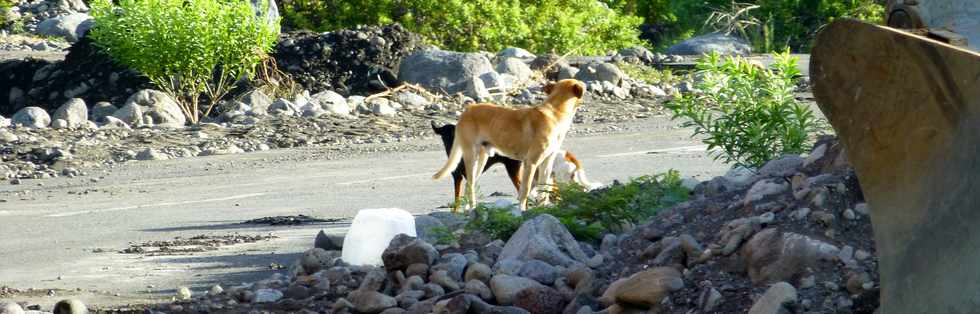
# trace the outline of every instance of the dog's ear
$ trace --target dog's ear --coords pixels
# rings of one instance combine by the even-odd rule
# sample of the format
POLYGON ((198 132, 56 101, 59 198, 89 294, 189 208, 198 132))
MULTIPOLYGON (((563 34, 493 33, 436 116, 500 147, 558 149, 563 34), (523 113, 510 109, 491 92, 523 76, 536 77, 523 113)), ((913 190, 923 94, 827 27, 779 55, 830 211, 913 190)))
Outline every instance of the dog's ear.
POLYGON ((556 84, 553 82, 548 82, 548 83, 544 85, 542 89, 546 95, 550 95, 552 92, 556 84))
POLYGON ((572 90, 574 94, 575 94, 577 98, 583 98, 585 93, 585 88, 582 83, 577 83, 573 85, 572 90))

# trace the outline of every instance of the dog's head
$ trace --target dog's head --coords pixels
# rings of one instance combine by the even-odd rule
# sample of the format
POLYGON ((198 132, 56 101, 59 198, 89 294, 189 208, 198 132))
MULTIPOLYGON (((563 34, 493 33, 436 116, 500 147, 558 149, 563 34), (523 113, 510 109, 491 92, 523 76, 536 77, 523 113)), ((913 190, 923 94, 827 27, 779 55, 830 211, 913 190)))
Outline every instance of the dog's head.
POLYGON ((452 135, 455 130, 455 126, 452 124, 444 124, 440 125, 435 121, 433 119, 430 123, 432 130, 437 134, 441 136, 452 135))
POLYGON ((543 91, 548 95, 548 100, 554 100, 558 102, 563 102, 574 99, 576 107, 580 106, 581 101, 585 94, 586 88, 585 84, 583 82, 573 79, 567 79, 556 82, 550 82, 543 87, 543 91))

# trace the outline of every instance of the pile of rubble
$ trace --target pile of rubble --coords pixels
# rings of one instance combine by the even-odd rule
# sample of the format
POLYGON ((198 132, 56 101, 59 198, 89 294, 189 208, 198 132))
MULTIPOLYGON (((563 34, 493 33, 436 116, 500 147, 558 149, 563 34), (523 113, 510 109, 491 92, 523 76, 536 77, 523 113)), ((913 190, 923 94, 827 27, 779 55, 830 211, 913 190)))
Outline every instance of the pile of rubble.
POLYGON ((608 234, 598 243, 577 242, 556 217, 544 214, 526 221, 510 239, 492 239, 478 230, 465 229, 465 217, 442 212, 416 217, 417 238, 402 234, 395 237, 382 255, 383 266, 350 266, 341 259, 342 239, 318 235, 315 248, 308 251, 285 272, 259 282, 212 287, 208 292, 181 288, 174 303, 153 307, 152 313, 242 312, 247 311, 356 313, 733 313, 873 313, 878 307, 877 263, 867 205, 835 138, 823 138, 808 157, 789 156, 771 162, 754 172, 738 168, 725 176, 698 184, 690 201, 662 211, 656 217, 621 234, 608 234), (459 236, 446 244, 439 234, 448 230, 459 236))

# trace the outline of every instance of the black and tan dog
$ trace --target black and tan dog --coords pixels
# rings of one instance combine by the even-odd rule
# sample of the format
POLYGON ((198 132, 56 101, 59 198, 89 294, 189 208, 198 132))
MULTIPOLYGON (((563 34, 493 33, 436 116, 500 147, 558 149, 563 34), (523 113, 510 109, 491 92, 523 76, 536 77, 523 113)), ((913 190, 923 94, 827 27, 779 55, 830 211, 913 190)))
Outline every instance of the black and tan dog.
POLYGON ((580 105, 586 89, 584 84, 576 80, 568 79, 546 85, 544 89, 548 96, 543 104, 531 108, 519 109, 512 109, 489 104, 478 104, 469 106, 461 116, 454 132, 455 136, 449 152, 449 159, 432 179, 440 179, 450 174, 462 161, 466 171, 468 204, 471 209, 476 204, 475 185, 486 166, 491 156, 499 154, 522 162, 522 167, 518 199, 520 210, 526 210, 528 198, 532 188, 532 176, 537 176, 537 183, 550 185, 552 168, 566 134, 571 126, 574 115, 580 105))

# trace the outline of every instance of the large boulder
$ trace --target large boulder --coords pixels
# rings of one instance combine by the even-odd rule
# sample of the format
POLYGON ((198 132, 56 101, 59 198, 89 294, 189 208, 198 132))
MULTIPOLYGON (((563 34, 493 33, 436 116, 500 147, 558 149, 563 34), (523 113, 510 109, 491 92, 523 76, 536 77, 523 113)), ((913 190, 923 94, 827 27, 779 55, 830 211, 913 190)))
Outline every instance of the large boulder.
POLYGON ((151 120, 154 126, 175 128, 182 127, 186 124, 186 118, 182 110, 175 100, 166 94, 157 90, 145 89, 133 94, 127 101, 125 107, 136 106, 140 108, 143 122, 151 120))
POLYGON ((712 52, 724 55, 747 55, 751 53, 751 47, 747 42, 736 37, 719 33, 713 33, 688 39, 669 48, 667 53, 673 55, 699 55, 712 53, 712 52))
POLYGON ((534 59, 536 56, 532 53, 524 49, 515 47, 509 47, 504 49, 497 53, 497 57, 504 59, 509 58, 530 59, 534 59))
POLYGON ((585 82, 609 82, 618 86, 623 79, 627 78, 626 74, 613 64, 607 63, 592 62, 583 66, 575 75, 575 79, 585 82))
POLYGON ((500 266, 502 261, 513 260, 524 262, 536 259, 551 265, 566 267, 589 264, 589 259, 574 238, 558 219, 545 213, 523 223, 519 229, 513 234, 504 247, 499 257, 496 268, 500 266))
POLYGON ((368 209, 360 210, 355 217, 345 238, 342 253, 342 259, 350 265, 370 265, 379 266, 383 265, 382 254, 389 246, 397 234, 404 234, 414 237, 416 233, 413 216, 405 210, 394 208, 384 208, 380 209, 368 209))
POLYGON ((264 1, 260 0, 251 0, 250 2, 257 17, 264 17, 265 21, 269 25, 274 29, 278 31, 280 30, 279 19, 280 21, 280 16, 277 4, 275 0, 268 0, 264 1), (267 6, 265 5, 267 2, 267 6))
POLYGON ((619 56, 626 58, 635 58, 639 61, 647 64, 656 62, 655 56, 652 52, 645 48, 641 46, 630 47, 621 49, 618 53, 619 56))
POLYGON ((35 106, 23 108, 15 113, 11 118, 11 123, 15 125, 20 125, 33 128, 43 128, 49 126, 51 123, 51 118, 45 110, 35 106))
POLYGON ((36 32, 40 35, 61 37, 70 42, 74 43, 84 36, 94 24, 94 20, 88 14, 80 13, 71 13, 51 18, 50 18, 38 24, 36 32))
MULTIPOLYGON (((478 80, 481 75, 495 70, 484 54, 455 52, 432 49, 414 53, 405 58, 400 65, 399 80, 414 84, 418 84, 430 90, 437 91, 442 91, 450 94, 467 91, 472 84, 474 80, 478 80)), ((474 98, 479 95, 466 95, 474 98)))
POLYGON ((66 121, 69 127, 76 127, 84 125, 88 120, 88 109, 84 101, 79 98, 73 98, 64 104, 55 111, 52 117, 53 120, 62 120, 66 121))
POLYGON ((791 280, 796 276, 803 273, 807 268, 816 266, 819 261, 833 261, 840 249, 831 244, 802 235, 794 233, 782 232, 775 228, 768 228, 757 233, 747 242, 743 246, 740 251, 740 256, 744 259, 750 279, 754 284, 760 284, 791 280))
POLYGON ((533 73, 530 67, 522 60, 515 58, 504 58, 496 65, 496 72, 503 74, 509 74, 514 76, 518 82, 524 82, 530 79, 533 73))
POLYGON ((341 95, 335 92, 328 90, 312 95, 312 103, 317 104, 319 107, 327 112, 337 115, 343 116, 347 116, 351 113, 352 109, 348 104, 346 99, 341 95))

